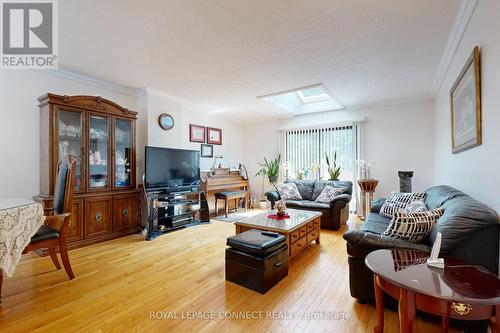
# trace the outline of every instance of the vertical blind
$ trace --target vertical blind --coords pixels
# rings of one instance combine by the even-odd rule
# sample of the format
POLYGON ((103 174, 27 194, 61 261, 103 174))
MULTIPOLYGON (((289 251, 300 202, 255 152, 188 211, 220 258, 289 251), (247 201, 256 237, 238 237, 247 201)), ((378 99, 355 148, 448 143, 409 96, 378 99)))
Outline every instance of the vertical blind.
MULTIPOLYGON (((282 159, 284 163, 284 168, 282 168, 282 177, 286 179, 330 179, 326 162, 325 152, 328 156, 332 165, 335 151, 337 155, 337 165, 341 167, 340 180, 349 180, 356 184, 355 165, 355 160, 359 158, 359 145, 356 125, 346 125, 344 126, 333 126, 321 128, 284 130, 282 131, 281 148, 282 159)), ((355 211, 356 203, 356 196, 353 194, 353 201, 351 206, 351 210, 355 211)))

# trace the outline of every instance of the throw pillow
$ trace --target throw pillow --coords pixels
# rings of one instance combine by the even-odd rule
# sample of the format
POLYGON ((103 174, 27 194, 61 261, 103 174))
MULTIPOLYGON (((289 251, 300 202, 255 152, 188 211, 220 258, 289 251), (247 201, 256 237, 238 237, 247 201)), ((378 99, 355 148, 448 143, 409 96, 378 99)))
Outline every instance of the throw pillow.
POLYGON ((405 209, 407 205, 416 200, 422 200, 426 198, 427 194, 423 192, 411 193, 404 193, 392 192, 382 206, 379 214, 386 217, 391 218, 393 217, 395 213, 405 209))
POLYGON ((424 212, 413 213, 407 214, 403 212, 396 212, 388 227, 382 234, 382 236, 394 237, 416 243, 424 240, 431 232, 434 225, 439 218, 443 215, 444 211, 441 207, 436 209, 424 212))
POLYGON ((285 183, 283 184, 279 184, 277 187, 282 200, 302 200, 302 198, 295 183, 285 183))
POLYGON ((408 204, 403 211, 403 212, 408 214, 411 213, 423 212, 428 211, 428 209, 424 201, 425 200, 415 200, 408 204))
POLYGON ((323 189, 321 193, 315 201, 317 202, 324 203, 330 203, 332 200, 343 192, 343 188, 337 188, 330 185, 326 185, 324 189, 323 189))

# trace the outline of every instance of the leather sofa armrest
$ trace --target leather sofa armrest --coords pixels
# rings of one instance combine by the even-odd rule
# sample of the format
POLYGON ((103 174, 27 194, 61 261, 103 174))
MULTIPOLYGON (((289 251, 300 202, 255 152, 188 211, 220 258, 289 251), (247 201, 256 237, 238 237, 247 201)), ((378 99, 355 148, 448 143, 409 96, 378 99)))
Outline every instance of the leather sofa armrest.
POLYGON ((387 198, 380 198, 382 199, 377 199, 372 201, 371 206, 371 213, 379 213, 382 206, 385 203, 386 199, 387 198))
POLYGON ((351 195, 347 194, 344 193, 344 194, 339 195, 334 198, 330 203, 330 207, 333 208, 336 203, 339 202, 344 202, 347 206, 351 200, 351 195))
POLYGON ((387 237, 367 232, 360 231, 356 230, 357 231, 349 231, 344 234, 343 237, 349 244, 349 245, 354 247, 372 251, 379 249, 383 249, 402 248, 420 250, 426 251, 430 251, 429 245, 424 244, 414 243, 399 239, 391 237, 387 237))
POLYGON ((271 205, 271 208, 274 209, 275 202, 280 200, 281 198, 279 192, 275 191, 269 191, 265 193, 266 198, 270 201, 271 205))

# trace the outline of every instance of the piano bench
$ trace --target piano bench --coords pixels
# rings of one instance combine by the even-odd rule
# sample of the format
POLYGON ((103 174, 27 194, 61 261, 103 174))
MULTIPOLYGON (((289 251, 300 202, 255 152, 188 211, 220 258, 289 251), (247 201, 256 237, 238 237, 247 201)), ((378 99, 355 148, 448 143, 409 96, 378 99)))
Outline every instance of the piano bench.
POLYGON ((216 217, 218 214, 218 200, 220 199, 224 200, 224 206, 225 216, 227 219, 229 208, 228 201, 234 199, 235 201, 235 209, 237 210, 239 206, 239 200, 244 199, 245 201, 245 210, 249 209, 248 208, 248 191, 240 190, 236 191, 226 191, 218 192, 214 194, 215 200, 215 211, 216 217))

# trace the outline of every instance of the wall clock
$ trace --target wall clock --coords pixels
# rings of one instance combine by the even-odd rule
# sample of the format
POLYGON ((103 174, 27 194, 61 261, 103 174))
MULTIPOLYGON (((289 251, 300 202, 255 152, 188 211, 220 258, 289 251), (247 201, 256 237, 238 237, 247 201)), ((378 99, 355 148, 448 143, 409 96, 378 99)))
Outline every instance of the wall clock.
POLYGON ((169 130, 173 128, 174 126, 174 121, 173 117, 169 114, 165 113, 162 114, 161 113, 158 119, 159 126, 164 130, 169 130))

